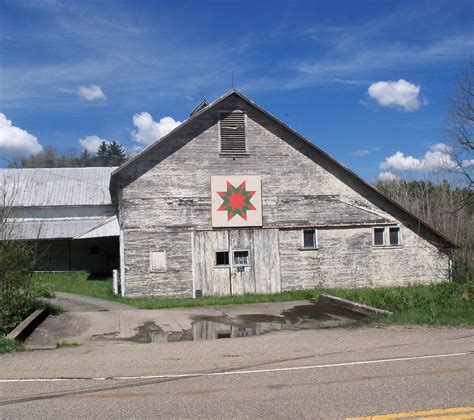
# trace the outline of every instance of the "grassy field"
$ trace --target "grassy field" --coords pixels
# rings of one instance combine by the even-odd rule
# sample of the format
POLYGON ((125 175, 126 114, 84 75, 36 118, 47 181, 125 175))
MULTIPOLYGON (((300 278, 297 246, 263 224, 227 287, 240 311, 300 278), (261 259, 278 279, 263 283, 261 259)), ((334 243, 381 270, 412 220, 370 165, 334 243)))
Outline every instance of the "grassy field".
POLYGON ((101 279, 90 277, 84 272, 62 273, 35 274, 34 281, 43 286, 47 285, 54 291, 67 292, 107 299, 125 303, 140 309, 155 309, 249 303, 301 300, 317 298, 321 293, 327 293, 395 312, 392 316, 385 316, 373 317, 376 321, 385 323, 443 325, 461 326, 474 325, 474 283, 467 284, 449 283, 422 286, 418 285, 373 289, 368 288, 354 289, 313 289, 301 291, 284 292, 279 294, 234 296, 224 297, 206 297, 195 299, 123 298, 112 293, 112 282, 110 278, 101 279))

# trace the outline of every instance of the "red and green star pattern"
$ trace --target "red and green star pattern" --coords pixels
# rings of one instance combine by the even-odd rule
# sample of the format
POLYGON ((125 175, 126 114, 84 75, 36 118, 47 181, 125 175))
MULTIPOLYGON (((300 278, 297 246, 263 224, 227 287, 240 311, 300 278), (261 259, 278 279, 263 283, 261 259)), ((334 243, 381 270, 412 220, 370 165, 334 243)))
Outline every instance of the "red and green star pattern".
POLYGON ((243 220, 247 221, 247 211, 252 210, 257 210, 251 202, 251 199, 254 195, 256 191, 246 191, 246 182, 244 181, 237 187, 235 187, 227 180, 227 191, 217 192, 217 193, 223 200, 223 202, 217 211, 227 211, 227 220, 230 221, 234 216, 239 215, 243 220))

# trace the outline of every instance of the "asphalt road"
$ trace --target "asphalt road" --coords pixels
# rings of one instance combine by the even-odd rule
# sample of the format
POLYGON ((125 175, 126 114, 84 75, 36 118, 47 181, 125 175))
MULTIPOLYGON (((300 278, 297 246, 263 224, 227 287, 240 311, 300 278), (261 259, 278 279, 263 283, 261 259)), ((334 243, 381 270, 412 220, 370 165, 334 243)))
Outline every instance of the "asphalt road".
MULTIPOLYGON (((329 419, 423 411, 425 417, 474 418, 474 329, 388 327, 384 328, 358 328, 283 332, 255 337, 189 342, 145 344, 101 344, 68 349, 33 351, 0 356, 0 418, 314 418, 329 419)), ((419 414, 408 418, 422 418, 419 414)))

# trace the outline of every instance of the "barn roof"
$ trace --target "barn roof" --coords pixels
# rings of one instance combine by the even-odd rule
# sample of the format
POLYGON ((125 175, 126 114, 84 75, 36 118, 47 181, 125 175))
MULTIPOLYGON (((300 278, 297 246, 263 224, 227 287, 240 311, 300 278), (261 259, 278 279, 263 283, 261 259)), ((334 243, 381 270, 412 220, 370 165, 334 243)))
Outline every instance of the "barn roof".
MULTIPOLYGON (((104 218, 90 218, 50 219, 12 219, 10 223, 12 228, 11 233, 11 239, 23 239, 27 240, 46 239, 70 239, 89 231, 104 221, 104 218)), ((115 235, 106 235, 110 237, 115 235)), ((99 235, 94 236, 99 238, 99 235)))
POLYGON ((402 212, 412 222, 413 226, 423 229, 441 240, 440 246, 449 247, 457 246, 448 238, 443 234, 384 194, 314 144, 276 117, 236 90, 232 89, 227 93, 201 109, 197 109, 193 114, 180 125, 169 133, 153 143, 138 154, 124 163, 111 174, 111 189, 115 184, 114 179, 123 171, 150 154, 156 149, 161 147, 171 137, 183 130, 195 120, 205 113, 211 112, 217 108, 217 106, 231 96, 236 96, 287 130, 296 137, 299 141, 308 146, 317 154, 323 158, 335 168, 343 172, 356 183, 368 192, 377 196, 388 204, 387 205, 402 212))
POLYGON ((111 198, 109 189, 110 175, 117 167, 89 167, 87 168, 66 168, 0 169, 0 189, 5 192, 5 203, 14 207, 40 207, 63 206, 104 205, 111 205, 111 198))

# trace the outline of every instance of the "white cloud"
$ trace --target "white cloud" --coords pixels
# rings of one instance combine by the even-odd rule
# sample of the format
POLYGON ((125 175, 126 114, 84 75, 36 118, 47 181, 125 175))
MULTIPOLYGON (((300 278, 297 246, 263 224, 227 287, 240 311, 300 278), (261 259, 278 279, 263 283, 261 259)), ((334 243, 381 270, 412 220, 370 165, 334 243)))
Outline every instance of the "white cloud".
POLYGON ((168 116, 161 118, 159 122, 154 121, 151 115, 147 112, 142 112, 138 114, 133 115, 133 123, 137 129, 132 131, 133 140, 142 145, 146 146, 150 144, 164 136, 181 124, 181 121, 175 121, 172 117, 168 116))
POLYGON ((39 143, 37 137, 18 127, 12 125, 12 121, 6 118, 5 114, 0 113, 0 151, 10 157, 13 156, 27 156, 31 154, 35 154, 40 152, 44 149, 39 143))
POLYGON ((401 78, 399 81, 381 81, 371 84, 368 90, 369 96, 384 107, 388 107, 402 109, 409 112, 418 110, 422 104, 426 104, 426 101, 421 102, 419 96, 421 89, 420 85, 415 85, 401 78))
POLYGON ((106 96, 99 85, 90 85, 88 86, 80 86, 77 90, 77 94, 82 98, 88 101, 91 101, 106 100, 106 96))
POLYGON ((78 140, 84 150, 88 151, 89 153, 96 154, 97 150, 97 149, 102 142, 110 143, 106 140, 99 137, 95 135, 90 135, 92 136, 87 136, 82 138, 78 140))
POLYGON ((359 157, 361 157, 366 156, 370 154, 370 151, 367 149, 358 149, 353 152, 352 155, 359 157))
POLYGON ((402 171, 410 171, 417 172, 443 170, 447 169, 452 170, 456 168, 456 164, 451 156, 452 148, 448 145, 441 142, 430 147, 423 157, 418 158, 411 156, 405 156, 402 152, 398 151, 393 155, 386 158, 379 166, 382 170, 391 169, 402 171))
POLYGON ((392 172, 387 171, 381 173, 377 176, 376 180, 382 182, 392 182, 400 180, 400 177, 392 173, 392 172))

